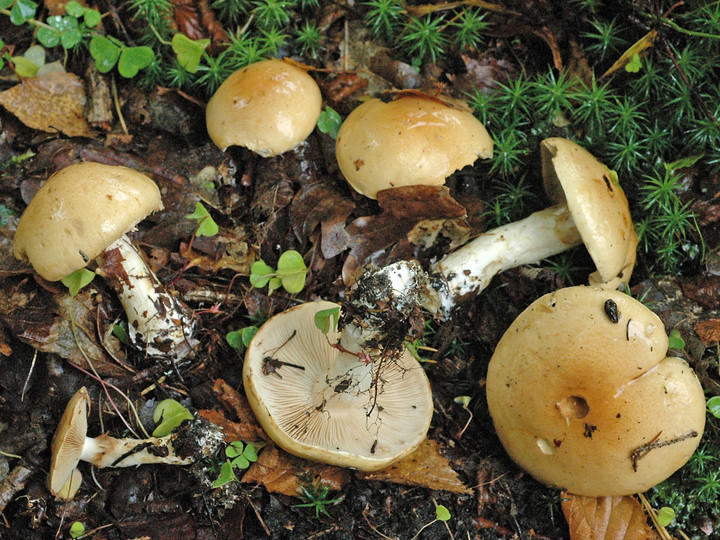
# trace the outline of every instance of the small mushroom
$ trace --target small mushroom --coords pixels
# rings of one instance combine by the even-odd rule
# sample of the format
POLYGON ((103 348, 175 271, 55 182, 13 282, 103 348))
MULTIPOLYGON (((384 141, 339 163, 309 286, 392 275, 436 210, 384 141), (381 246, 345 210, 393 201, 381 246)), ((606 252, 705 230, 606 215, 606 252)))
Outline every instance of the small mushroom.
POLYGON ((338 306, 330 302, 311 302, 292 308, 273 317, 262 326, 251 342, 246 353, 243 372, 243 381, 247 397, 264 430, 281 447, 292 454, 328 464, 369 471, 381 469, 413 451, 426 437, 433 411, 432 395, 425 372, 409 353, 375 362, 364 363, 358 357, 330 346, 337 338, 337 332, 331 330, 327 336, 315 326, 314 317, 317 312, 338 306))
POLYGON ((89 397, 86 388, 82 386, 69 401, 59 423, 51 444, 51 462, 48 483, 50 491, 55 495, 64 495, 65 486, 75 473, 79 461, 87 461, 100 468, 107 467, 127 467, 145 464, 161 463, 179 465, 191 464, 196 456, 179 457, 175 452, 173 445, 179 434, 175 433, 160 438, 136 439, 129 438, 117 439, 105 434, 95 438, 87 437, 87 412, 89 404, 89 397))
POLYGON ((412 94, 386 103, 379 99, 371 99, 354 109, 341 125, 336 142, 336 157, 343 175, 354 189, 365 196, 375 199, 379 190, 415 185, 442 185, 453 172, 473 163, 479 158, 492 158, 493 143, 485 128, 470 112, 453 107, 434 97, 412 94))
POLYGON ((306 71, 284 60, 270 59, 249 65, 231 74, 221 85, 209 101, 206 110, 206 124, 209 136, 218 147, 223 150, 232 145, 243 146, 264 157, 279 155, 293 148, 306 139, 313 130, 321 113, 322 97, 318 85, 306 71))
POLYGON ((644 491, 667 478, 689 459, 699 444, 705 425, 705 401, 702 387, 690 366, 680 358, 666 357, 668 341, 661 320, 642 304, 624 293, 597 287, 570 287, 545 295, 533 303, 515 320, 499 342, 489 365, 486 382, 488 406, 499 438, 512 459, 541 482, 585 496, 620 496, 644 491))
POLYGON ((440 293, 440 311, 446 316, 454 306, 457 299, 485 288, 495 274, 514 267, 534 263, 584 243, 598 270, 590 276, 590 282, 608 288, 616 288, 622 283, 628 283, 633 269, 638 241, 624 192, 616 182, 611 171, 587 151, 573 142, 562 138, 549 138, 541 143, 542 165, 545 188, 555 205, 537 212, 522 220, 486 232, 444 258, 432 269, 446 277, 446 289, 440 293))
POLYGON ((56 281, 95 260, 108 281, 115 289, 127 314, 131 340, 150 355, 184 357, 195 343, 192 337, 194 323, 185 306, 174 296, 167 292, 143 259, 135 245, 125 234, 152 212, 162 208, 159 188, 150 178, 132 169, 89 162, 83 162, 66 167, 52 175, 38 191, 25 210, 18 224, 14 240, 14 257, 29 261, 40 276, 50 281, 56 281))

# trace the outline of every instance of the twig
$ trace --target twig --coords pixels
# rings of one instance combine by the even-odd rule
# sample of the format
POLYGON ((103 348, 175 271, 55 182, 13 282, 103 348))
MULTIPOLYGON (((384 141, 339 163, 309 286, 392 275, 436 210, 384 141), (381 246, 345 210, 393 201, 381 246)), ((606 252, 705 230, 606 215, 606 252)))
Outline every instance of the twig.
POLYGON ((36 472, 34 469, 22 464, 19 464, 14 468, 0 485, 0 513, 2 513, 9 502, 13 499, 17 492, 23 489, 30 476, 36 472))
POLYGON ((29 371, 25 380, 21 394, 21 402, 23 402, 27 388, 35 366, 38 352, 36 348, 35 350, 29 371))

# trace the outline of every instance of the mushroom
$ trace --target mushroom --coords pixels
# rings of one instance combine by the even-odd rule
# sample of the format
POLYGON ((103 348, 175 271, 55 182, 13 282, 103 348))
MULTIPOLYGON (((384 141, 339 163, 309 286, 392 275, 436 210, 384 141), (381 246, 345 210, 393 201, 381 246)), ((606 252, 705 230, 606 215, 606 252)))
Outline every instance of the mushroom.
POLYGON ((668 342, 661 320, 641 303, 624 293, 597 287, 578 286, 562 289, 541 297, 520 314, 500 340, 490 361, 486 381, 488 407, 500 440, 512 459, 539 481, 579 495, 594 496, 620 496, 644 491, 667 478, 690 458, 702 437, 705 421, 705 401, 702 387, 690 366, 680 358, 666 357, 668 342))
POLYGON ((453 172, 473 163, 479 157, 492 158, 493 143, 484 126, 466 109, 453 107, 438 99, 413 93, 409 95, 402 95, 387 103, 379 99, 371 99, 354 109, 340 127, 336 143, 336 157, 343 175, 354 189, 365 196, 375 199, 379 190, 414 185, 442 185, 453 172))
POLYGON ((319 462, 368 471, 381 469, 413 451, 425 438, 432 417, 433 407, 430 385, 423 369, 408 353, 376 362, 364 363, 356 356, 329 345, 338 333, 331 330, 326 337, 314 324, 314 316, 318 311, 335 308, 337 304, 322 301, 302 304, 274 316, 261 327, 249 345, 244 362, 243 379, 246 395, 260 423, 272 440, 289 453, 319 462))
POLYGON ((86 387, 81 387, 69 401, 59 423, 51 444, 51 462, 48 480, 49 489, 54 495, 63 494, 64 487, 75 472, 79 461, 87 461, 100 468, 107 467, 129 467, 144 464, 159 464, 186 465, 194 462, 198 456, 208 456, 213 454, 222 442, 222 436, 216 428, 200 418, 191 420, 185 429, 162 437, 152 437, 145 439, 124 438, 120 439, 104 434, 95 438, 87 437, 87 414, 89 403, 89 397, 86 387), (182 448, 182 456, 178 453, 182 448))
POLYGON ((192 338, 193 320, 184 305, 174 296, 167 292, 144 261, 135 245, 125 234, 152 212, 163 208, 159 189, 151 179, 139 172, 125 167, 85 162, 65 167, 51 176, 38 191, 25 210, 18 224, 14 240, 14 257, 29 261, 40 276, 49 281, 56 281, 96 260, 99 270, 114 287, 127 314, 131 341, 151 355, 173 355, 179 359, 188 354, 195 342, 192 338))
POLYGON ((264 157, 279 155, 293 148, 306 139, 313 130, 321 113, 322 97, 318 85, 306 71, 286 61, 271 59, 249 65, 231 74, 221 85, 206 106, 206 123, 209 136, 222 151, 233 145, 243 146, 264 157))
POLYGON ((82 483, 82 475, 76 467, 71 473, 64 485, 54 494, 57 498, 68 502, 74 498, 82 483))

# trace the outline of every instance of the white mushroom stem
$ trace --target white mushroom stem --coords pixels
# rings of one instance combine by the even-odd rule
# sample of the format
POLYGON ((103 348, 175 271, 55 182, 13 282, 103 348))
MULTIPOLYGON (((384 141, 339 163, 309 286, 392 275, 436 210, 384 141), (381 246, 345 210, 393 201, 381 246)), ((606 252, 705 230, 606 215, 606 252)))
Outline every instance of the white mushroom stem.
POLYGON ((109 246, 98 258, 99 270, 115 289, 128 317, 129 336, 133 344, 145 349, 149 356, 173 356, 181 359, 190 351, 195 342, 192 337, 194 322, 184 305, 166 290, 145 262, 135 245, 127 236, 123 235, 109 246))
POLYGON ((415 262, 399 261, 383 268, 367 270, 354 286, 350 301, 352 318, 341 330, 340 344, 348 351, 356 353, 362 351, 372 356, 376 356, 386 335, 383 324, 391 318, 406 319, 413 309, 420 307, 447 319, 460 299, 483 290, 497 273, 522 265, 537 262, 583 243, 566 205, 560 204, 537 212, 522 220, 486 232, 447 256, 437 263, 429 275, 415 262))
POLYGON ((159 438, 153 437, 146 439, 135 439, 129 438, 117 439, 105 434, 95 438, 86 437, 84 443, 80 459, 91 463, 99 468, 110 467, 127 467, 145 464, 154 464, 158 463, 180 465, 191 464, 194 460, 194 455, 182 459, 175 454, 172 444, 177 434, 172 434, 159 438))

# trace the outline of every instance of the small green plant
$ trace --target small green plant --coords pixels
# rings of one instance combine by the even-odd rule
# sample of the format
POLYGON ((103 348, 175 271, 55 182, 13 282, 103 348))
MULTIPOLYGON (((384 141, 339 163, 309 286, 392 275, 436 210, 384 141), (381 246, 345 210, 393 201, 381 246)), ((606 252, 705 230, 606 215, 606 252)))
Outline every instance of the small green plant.
POLYGON ((454 402, 461 405, 463 409, 469 413, 469 417, 466 423, 459 433, 458 438, 462 437, 462 436, 470 424, 473 418, 473 412, 468 408, 471 401, 471 397, 466 395, 454 397, 454 402))
POLYGON ((84 535, 86 530, 84 525, 81 521, 76 521, 71 524, 69 531, 69 536, 74 539, 80 537, 84 535))
POLYGON ((80 290, 92 282, 96 274, 93 272, 85 268, 81 268, 65 276, 61 281, 68 289, 71 295, 72 296, 76 296, 80 290))
POLYGON ((324 110, 321 113, 318 119, 317 126, 320 131, 329 135, 333 139, 337 139, 339 130, 342 123, 342 119, 339 113, 329 106, 326 106, 324 110))
POLYGON ((408 52, 413 59, 413 65, 417 69, 423 61, 428 60, 434 64, 441 57, 447 44, 447 37, 443 34, 444 22, 444 16, 434 17, 429 15, 424 18, 412 18, 410 22, 405 28, 405 33, 400 39, 400 43, 408 52))
POLYGON ((663 527, 667 527, 674 520, 676 516, 674 509, 666 506, 661 508, 657 512, 657 516, 658 524, 663 527))
POLYGON ((707 408, 710 413, 715 417, 720 419, 720 396, 714 396, 709 398, 707 402, 707 408))
POLYGON ((314 480, 309 477, 303 476, 299 478, 300 482, 300 486, 298 492, 298 496, 306 502, 299 504, 293 506, 297 508, 313 508, 318 519, 322 513, 325 517, 330 517, 327 506, 340 502, 342 498, 332 499, 328 499, 331 489, 331 484, 318 479, 314 480))
POLYGON ((230 482, 239 480, 233 470, 238 469, 244 470, 249 467, 251 463, 256 462, 258 458, 256 447, 251 443, 245 443, 242 441, 234 441, 225 448, 225 454, 227 458, 222 464, 219 476, 212 484, 212 488, 218 488, 230 482))
POLYGON ((157 425, 153 433, 153 437, 162 437, 168 435, 185 420, 192 420, 193 416, 191 412, 181 404, 173 399, 166 399, 157 404, 153 414, 154 421, 157 425))
POLYGON ((186 216, 189 219, 195 220, 198 223, 194 234, 199 237, 201 236, 212 237, 219 233, 219 227, 207 210, 200 202, 196 202, 196 206, 194 212, 186 216))
POLYGON ((367 10, 365 16, 365 23, 375 36, 379 38, 391 39, 398 33, 402 18, 403 8, 397 0, 371 0, 365 3, 367 10))
POLYGON ((683 349, 685 346, 685 342, 679 330, 674 328, 669 335, 669 339, 668 348, 675 349, 683 349))
POLYGON ((313 59, 317 58, 320 53, 323 49, 322 43, 323 35, 321 31, 314 22, 306 21, 304 25, 297 29, 295 33, 295 41, 300 47, 300 54, 313 59))
POLYGON ((314 316, 314 324, 321 332, 327 335, 332 330, 336 330, 338 323, 340 310, 340 306, 336 306, 338 307, 317 311, 314 316))
POLYGON ((436 508, 436 518, 424 525, 411 540, 414 540, 418 538, 422 531, 437 522, 443 522, 447 527, 447 521, 452 517, 449 511, 444 505, 437 505, 436 508))
POLYGON ((259 328, 256 326, 249 326, 241 329, 229 332, 226 335, 226 342, 237 351, 242 352, 246 349, 257 332, 259 328))
POLYGON ((272 292, 282 286, 285 291, 291 294, 295 294, 301 291, 304 287, 307 274, 307 268, 304 262, 301 254, 294 250, 288 250, 279 256, 277 269, 273 268, 261 260, 256 261, 251 267, 250 276, 250 282, 253 287, 262 288, 268 285, 268 294, 272 294, 272 292))

